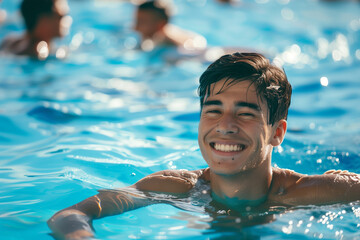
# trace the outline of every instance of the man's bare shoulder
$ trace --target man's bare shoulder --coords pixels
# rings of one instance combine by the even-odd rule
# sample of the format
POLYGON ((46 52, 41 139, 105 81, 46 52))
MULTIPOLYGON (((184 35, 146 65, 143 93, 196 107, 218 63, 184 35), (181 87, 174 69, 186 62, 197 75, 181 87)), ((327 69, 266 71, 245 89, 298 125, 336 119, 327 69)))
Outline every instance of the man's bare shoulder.
POLYGON ((166 170, 157 172, 147 176, 142 179, 132 186, 139 190, 144 191, 166 192, 171 193, 185 193, 192 189, 200 178, 203 178, 206 173, 206 169, 201 169, 192 171, 184 170, 166 170))
POLYGON ((170 43, 177 46, 184 47, 187 49, 196 50, 203 50, 206 48, 207 42, 206 44, 206 39, 201 35, 197 33, 187 30, 181 28, 172 24, 167 24, 164 29, 165 41, 165 42, 170 43))
POLYGON ((360 195, 357 191, 360 186, 360 175, 346 171, 338 170, 332 170, 328 171, 323 174, 311 175, 301 174, 287 169, 273 168, 273 177, 271 190, 269 194, 269 199, 271 202, 285 205, 326 204, 341 202, 346 202, 360 200, 360 195))
POLYGON ((309 175, 305 174, 298 173, 292 170, 286 169, 277 168, 273 168, 273 180, 272 187, 280 187, 287 188, 291 187, 295 185, 300 186, 303 184, 307 184, 311 181, 320 181, 324 182, 328 181, 331 183, 335 181, 338 182, 351 182, 351 181, 356 183, 360 181, 360 175, 356 173, 350 172, 346 170, 329 170, 322 174, 309 175))
POLYGON ((307 175, 305 174, 298 173, 294 171, 289 169, 286 169, 275 167, 272 168, 273 176, 277 178, 279 177, 282 178, 291 178, 289 179, 297 178, 307 175))

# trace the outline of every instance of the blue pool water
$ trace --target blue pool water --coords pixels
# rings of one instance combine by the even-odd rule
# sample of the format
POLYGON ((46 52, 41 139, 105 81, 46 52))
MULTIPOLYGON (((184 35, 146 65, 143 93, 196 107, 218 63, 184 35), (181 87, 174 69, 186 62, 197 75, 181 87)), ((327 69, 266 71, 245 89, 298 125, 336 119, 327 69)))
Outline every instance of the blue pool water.
MULTIPOLYGON (((34 61, 26 58, 0 55, 0 223, 1 239, 51 239, 46 222, 55 212, 95 194, 100 189, 126 186, 153 172, 166 169, 196 169, 206 167, 197 145, 197 129, 199 107, 196 92, 198 76, 207 68, 208 62, 194 58, 176 62, 170 61, 178 55, 172 50, 160 48, 146 54, 133 49, 138 38, 131 30, 133 6, 125 1, 69 0, 73 22, 69 36, 57 41, 57 46, 68 45, 70 50, 68 57, 62 60, 52 57, 46 61, 34 61)), ((288 0, 243 0, 241 5, 232 7, 219 4, 211 0, 175 0, 176 12, 173 23, 204 35, 211 47, 221 46, 259 49, 283 64, 293 88, 293 99, 289 114, 289 130, 282 146, 276 149, 273 158, 273 165, 309 174, 320 174, 329 169, 346 169, 360 174, 360 4, 349 1, 329 3, 315 0, 292 1, 288 0)), ((239 228, 238 220, 220 214, 216 217, 207 214, 198 202, 206 202, 206 197, 195 194, 186 201, 177 203, 183 210, 167 205, 155 205, 116 216, 95 220, 94 225, 99 239, 337 239, 360 239, 360 202, 318 207, 310 206, 274 213, 275 220, 269 223, 246 228, 239 228)), ((0 39, 12 32, 21 32, 23 25, 17 11, 19 0, 3 0, 0 7, 7 10, 7 21, 0 26, 0 39)))

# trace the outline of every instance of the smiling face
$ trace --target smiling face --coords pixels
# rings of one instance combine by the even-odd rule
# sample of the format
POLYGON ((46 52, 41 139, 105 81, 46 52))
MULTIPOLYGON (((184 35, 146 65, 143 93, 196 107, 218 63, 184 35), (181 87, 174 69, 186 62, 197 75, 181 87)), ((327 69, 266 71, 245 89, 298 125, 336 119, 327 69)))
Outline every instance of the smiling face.
POLYGON ((260 100, 257 95, 254 87, 250 81, 244 81, 229 85, 228 86, 224 79, 211 85, 211 93, 204 99, 199 126, 198 142, 203 156, 212 171, 217 174, 224 175, 232 175, 256 168, 265 161, 271 162, 271 154, 273 146, 277 146, 282 142, 286 129, 286 121, 282 120, 272 125, 268 124, 268 111, 267 104, 260 100))

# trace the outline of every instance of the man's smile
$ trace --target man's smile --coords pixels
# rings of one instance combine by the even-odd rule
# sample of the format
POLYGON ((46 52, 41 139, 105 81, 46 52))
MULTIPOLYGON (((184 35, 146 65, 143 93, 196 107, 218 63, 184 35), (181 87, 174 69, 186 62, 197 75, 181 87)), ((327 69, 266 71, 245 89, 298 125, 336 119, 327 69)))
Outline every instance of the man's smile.
POLYGON ((224 152, 239 152, 243 151, 246 147, 244 144, 228 143, 222 143, 214 142, 210 142, 209 146, 217 151, 224 152))

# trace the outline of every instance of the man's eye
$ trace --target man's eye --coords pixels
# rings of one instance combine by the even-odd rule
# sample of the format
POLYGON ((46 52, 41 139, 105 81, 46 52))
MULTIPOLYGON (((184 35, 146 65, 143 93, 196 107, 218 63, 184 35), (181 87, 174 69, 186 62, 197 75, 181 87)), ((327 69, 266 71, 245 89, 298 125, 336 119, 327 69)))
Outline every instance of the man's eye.
POLYGON ((219 114, 222 113, 218 110, 207 110, 206 113, 211 114, 219 114))
POLYGON ((237 114, 240 116, 244 116, 251 117, 256 116, 252 113, 251 113, 246 112, 242 113, 237 114))

